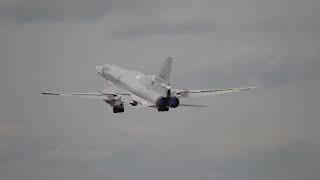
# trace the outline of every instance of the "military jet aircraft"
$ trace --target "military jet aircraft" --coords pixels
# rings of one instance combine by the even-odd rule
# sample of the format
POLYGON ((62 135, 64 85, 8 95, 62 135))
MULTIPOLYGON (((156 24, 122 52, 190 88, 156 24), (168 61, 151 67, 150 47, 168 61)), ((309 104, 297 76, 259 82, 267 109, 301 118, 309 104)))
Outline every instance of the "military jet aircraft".
POLYGON ((126 91, 125 93, 121 92, 112 92, 110 87, 105 90, 91 93, 67 93, 41 92, 45 95, 68 96, 75 96, 88 98, 99 99, 110 105, 113 109, 113 113, 123 113, 126 107, 131 107, 134 109, 138 109, 146 107, 151 107, 156 109, 160 112, 169 111, 170 108, 174 108, 186 106, 191 107, 207 107, 207 106, 187 104, 180 103, 180 98, 226 94, 235 92, 246 91, 254 88, 255 87, 238 88, 216 89, 191 90, 183 89, 176 89, 171 86, 170 80, 173 58, 169 56, 165 61, 160 71, 157 75, 146 75, 140 72, 127 70, 116 65, 105 64, 107 65, 96 66, 96 71, 106 82, 109 87, 114 86, 116 86, 126 91))

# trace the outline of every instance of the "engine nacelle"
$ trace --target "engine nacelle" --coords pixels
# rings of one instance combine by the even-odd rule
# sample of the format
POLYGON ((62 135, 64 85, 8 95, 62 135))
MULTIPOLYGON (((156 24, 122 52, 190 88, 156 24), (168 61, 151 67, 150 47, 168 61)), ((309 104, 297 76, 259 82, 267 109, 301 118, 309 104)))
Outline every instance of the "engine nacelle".
POLYGON ((169 105, 169 99, 165 97, 159 97, 156 102, 157 107, 168 107, 169 105))
POLYGON ((179 106, 180 102, 178 98, 176 97, 170 97, 169 100, 169 107, 172 108, 177 108, 179 106))

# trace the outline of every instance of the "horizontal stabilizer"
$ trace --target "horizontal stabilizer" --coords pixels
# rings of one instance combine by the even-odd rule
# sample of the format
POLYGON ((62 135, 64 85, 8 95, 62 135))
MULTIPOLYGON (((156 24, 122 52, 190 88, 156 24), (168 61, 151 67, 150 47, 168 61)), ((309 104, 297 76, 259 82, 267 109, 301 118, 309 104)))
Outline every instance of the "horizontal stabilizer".
POLYGON ((200 108, 207 107, 209 106, 203 105, 199 105, 185 104, 181 104, 178 106, 185 107, 197 107, 200 108))

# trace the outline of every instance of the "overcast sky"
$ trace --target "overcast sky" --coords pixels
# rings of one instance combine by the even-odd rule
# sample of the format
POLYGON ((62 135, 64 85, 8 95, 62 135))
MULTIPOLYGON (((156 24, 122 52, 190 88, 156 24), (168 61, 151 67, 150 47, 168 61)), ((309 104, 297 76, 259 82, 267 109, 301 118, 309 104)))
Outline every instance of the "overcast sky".
POLYGON ((55 180, 59 179, 82 180, 103 180, 107 179, 126 180, 192 180, 196 179, 203 180, 283 180, 320 179, 320 111, 320 0, 165 0, 161 1, 151 0, 0 0, 0 180, 55 180), (110 107, 100 101, 71 98, 44 97, 39 93, 44 90, 91 91, 104 89, 104 82, 95 72, 95 65, 113 63, 131 69, 136 69, 150 74, 157 73, 162 62, 168 56, 175 57, 172 76, 174 86, 178 88, 222 88, 248 86, 257 86, 256 90, 246 93, 195 99, 185 99, 185 102, 209 105, 206 109, 179 108, 166 113, 159 113, 152 109, 147 109, 114 115, 110 107))

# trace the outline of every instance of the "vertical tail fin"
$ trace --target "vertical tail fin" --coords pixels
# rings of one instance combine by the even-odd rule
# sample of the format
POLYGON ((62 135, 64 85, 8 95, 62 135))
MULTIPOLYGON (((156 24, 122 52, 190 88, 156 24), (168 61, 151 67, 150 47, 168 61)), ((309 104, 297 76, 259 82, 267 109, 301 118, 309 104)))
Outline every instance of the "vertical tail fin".
POLYGON ((171 68, 173 59, 172 57, 168 57, 164 62, 160 71, 158 75, 158 77, 162 79, 164 82, 165 83, 169 85, 170 84, 171 68))

